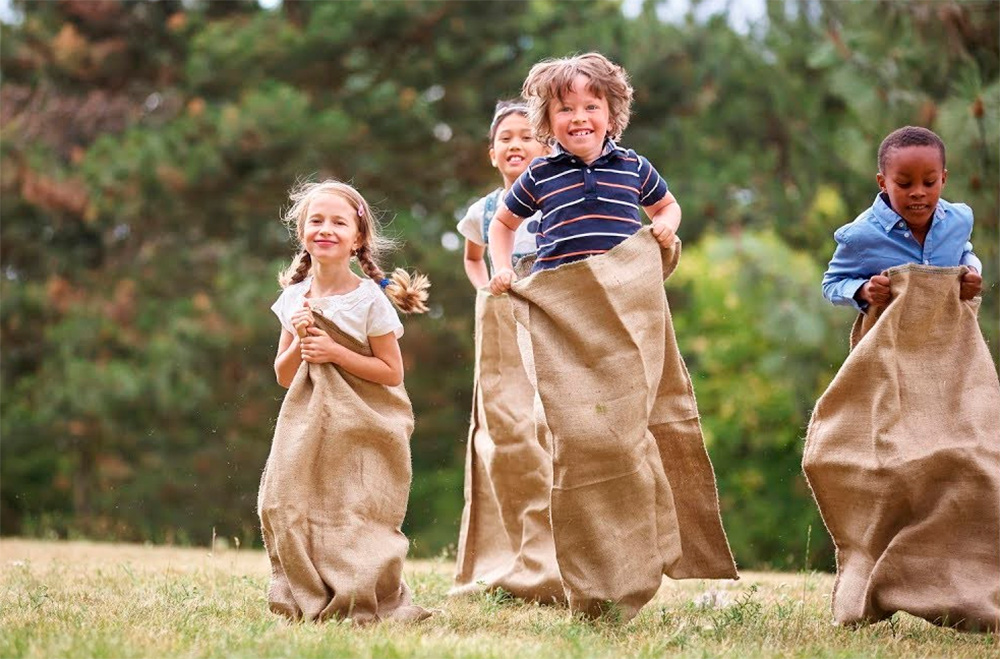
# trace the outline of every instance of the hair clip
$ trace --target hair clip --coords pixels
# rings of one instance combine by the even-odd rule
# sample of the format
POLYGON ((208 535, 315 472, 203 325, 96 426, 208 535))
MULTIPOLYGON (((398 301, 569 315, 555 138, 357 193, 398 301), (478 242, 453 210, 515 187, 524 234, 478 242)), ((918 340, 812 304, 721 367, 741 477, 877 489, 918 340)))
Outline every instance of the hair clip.
POLYGON ((384 290, 385 289, 390 285, 391 281, 389 278, 383 278, 379 283, 380 287, 384 290))

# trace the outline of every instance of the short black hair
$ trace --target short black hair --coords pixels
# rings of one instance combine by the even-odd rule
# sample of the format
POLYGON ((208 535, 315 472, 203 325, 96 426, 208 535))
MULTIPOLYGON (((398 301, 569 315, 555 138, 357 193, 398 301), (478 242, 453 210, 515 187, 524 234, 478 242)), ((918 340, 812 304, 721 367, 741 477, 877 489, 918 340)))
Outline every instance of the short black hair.
POLYGON ((934 146, 940 151, 943 169, 945 165, 945 145, 939 136, 929 129, 913 126, 905 126, 894 131, 884 138, 878 150, 878 163, 879 171, 884 175, 891 150, 914 146, 934 146))

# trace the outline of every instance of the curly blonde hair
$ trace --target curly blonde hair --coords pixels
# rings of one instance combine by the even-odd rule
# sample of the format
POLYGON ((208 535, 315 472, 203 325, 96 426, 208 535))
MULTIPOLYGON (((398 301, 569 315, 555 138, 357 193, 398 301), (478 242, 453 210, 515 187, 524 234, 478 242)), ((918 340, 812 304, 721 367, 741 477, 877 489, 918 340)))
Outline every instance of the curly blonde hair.
POLYGON ((405 313, 421 313, 426 311, 427 290, 431 284, 426 276, 418 273, 411 274, 397 267, 388 278, 378 264, 378 257, 396 246, 394 241, 380 234, 378 223, 369 204, 353 186, 333 179, 329 179, 319 182, 298 182, 290 192, 291 205, 284 213, 282 219, 300 248, 290 265, 279 273, 278 280, 282 288, 303 281, 310 273, 312 266, 311 256, 302 246, 304 239, 304 228, 310 203, 317 195, 330 194, 342 198, 355 210, 361 245, 353 254, 364 274, 381 285, 388 280, 383 287, 387 296, 399 310, 405 313))
POLYGON ((570 91, 575 78, 580 74, 588 78, 588 91, 607 100, 609 108, 608 136, 615 140, 619 139, 629 123, 633 93, 627 73, 624 69, 596 51, 566 58, 542 60, 531 68, 522 88, 522 95, 527 101, 529 121, 538 140, 547 141, 554 138, 548 115, 549 103, 553 100, 561 100, 566 93, 570 91))

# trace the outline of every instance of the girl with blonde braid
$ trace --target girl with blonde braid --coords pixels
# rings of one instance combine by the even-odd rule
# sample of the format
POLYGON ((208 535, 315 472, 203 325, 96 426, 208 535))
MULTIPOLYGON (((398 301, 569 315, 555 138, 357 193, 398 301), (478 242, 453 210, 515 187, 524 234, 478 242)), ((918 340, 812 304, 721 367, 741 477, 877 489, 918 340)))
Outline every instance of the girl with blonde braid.
POLYGON ((272 307, 281 322, 282 329, 275 366, 278 382, 287 388, 302 362, 335 363, 358 377, 394 387, 402 382, 402 361, 397 339, 403 334, 403 327, 390 301, 403 313, 423 313, 429 284, 424 275, 411 276, 400 268, 387 278, 375 260, 392 242, 379 234, 371 209, 362 196, 350 185, 334 180, 300 185, 291 195, 292 206, 284 219, 302 246, 292 264, 278 276, 284 291, 272 307), (319 313, 336 323, 340 329, 359 341, 371 345, 372 357, 364 358, 336 345, 313 321, 313 313, 319 313), (361 278, 352 271, 350 264, 354 257, 368 279, 361 278))
POLYGON ((387 278, 376 259, 390 242, 381 236, 370 206, 352 186, 333 180, 299 185, 291 194, 292 205, 284 218, 302 247, 290 266, 278 276, 284 290, 273 307, 282 327, 274 366, 278 382, 287 388, 257 498, 262 532, 272 569, 269 609, 292 619, 322 620, 332 617, 348 618, 358 624, 389 618, 413 622, 431 614, 413 603, 401 571, 409 543, 401 531, 411 480, 409 440, 413 427, 412 409, 403 385, 403 367, 398 340, 404 331, 393 305, 404 313, 423 313, 429 284, 426 278, 397 269, 387 278), (358 276, 350 267, 355 258, 366 277, 358 276))

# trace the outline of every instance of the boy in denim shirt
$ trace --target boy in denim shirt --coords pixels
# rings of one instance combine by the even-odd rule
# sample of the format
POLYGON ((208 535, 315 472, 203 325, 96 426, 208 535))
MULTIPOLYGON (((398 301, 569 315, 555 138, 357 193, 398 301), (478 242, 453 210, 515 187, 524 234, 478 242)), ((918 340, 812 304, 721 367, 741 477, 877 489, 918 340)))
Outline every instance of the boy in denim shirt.
POLYGON ((966 204, 949 202, 939 198, 948 174, 945 165, 945 147, 939 136, 926 128, 906 126, 889 134, 879 146, 877 179, 881 191, 871 207, 850 223, 837 230, 834 235, 838 244, 822 282, 823 295, 834 304, 851 306, 863 312, 870 304, 885 305, 890 299, 889 278, 880 274, 891 267, 911 263, 945 267, 963 265, 970 267, 961 280, 960 299, 971 299, 980 293, 982 286, 982 264, 972 250, 973 212, 966 204))

